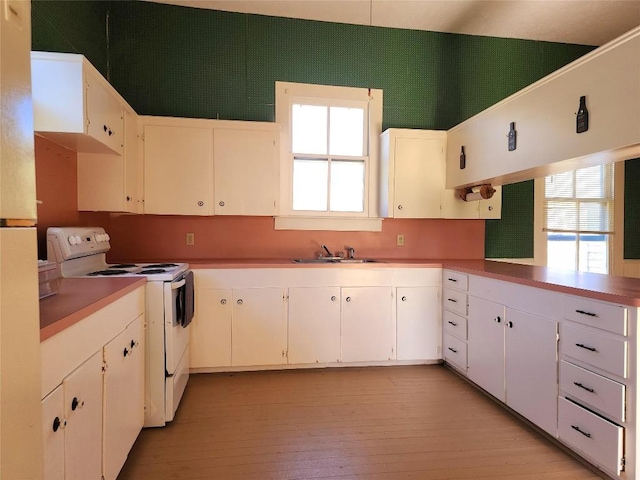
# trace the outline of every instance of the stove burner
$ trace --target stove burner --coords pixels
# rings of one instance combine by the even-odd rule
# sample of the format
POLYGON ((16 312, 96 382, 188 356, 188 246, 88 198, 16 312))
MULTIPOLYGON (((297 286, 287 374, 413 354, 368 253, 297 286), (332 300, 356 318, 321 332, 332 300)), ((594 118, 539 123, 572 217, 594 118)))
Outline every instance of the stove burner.
POLYGON ((112 269, 114 270, 106 270, 96 271, 86 274, 89 276, 110 276, 121 275, 129 273, 125 270, 118 270, 112 269))
POLYGON ((147 265, 143 268, 148 268, 152 269, 159 268, 169 268, 176 267, 179 265, 172 263, 160 263, 158 264, 153 264, 147 265))
POLYGON ((145 269, 138 273, 138 275, 155 274, 167 273, 166 272, 166 270, 162 268, 156 268, 154 269, 145 269))
POLYGON ((133 268, 138 266, 135 264, 115 264, 117 265, 112 265, 107 268, 112 269, 118 269, 133 268))

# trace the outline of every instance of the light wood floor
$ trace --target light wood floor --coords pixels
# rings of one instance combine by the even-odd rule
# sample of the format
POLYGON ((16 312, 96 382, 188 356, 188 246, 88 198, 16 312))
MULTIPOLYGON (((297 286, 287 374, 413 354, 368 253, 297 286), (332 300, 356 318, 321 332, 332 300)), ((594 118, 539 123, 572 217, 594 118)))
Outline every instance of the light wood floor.
POLYGON ((489 479, 494 480, 597 479, 601 478, 442 366, 352 368, 192 375, 175 420, 164 429, 143 429, 118 479, 124 480, 207 479, 217 480, 346 479, 386 480, 407 479, 489 479))

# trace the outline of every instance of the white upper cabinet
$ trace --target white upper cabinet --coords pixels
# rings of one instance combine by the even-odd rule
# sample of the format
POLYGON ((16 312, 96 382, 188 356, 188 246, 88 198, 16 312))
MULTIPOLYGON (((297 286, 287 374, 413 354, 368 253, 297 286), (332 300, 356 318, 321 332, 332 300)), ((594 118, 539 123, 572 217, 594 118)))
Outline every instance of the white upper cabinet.
POLYGON ((215 209, 215 215, 253 215, 272 216, 276 214, 276 205, 279 129, 276 124, 250 122, 238 122, 238 128, 214 128, 214 137, 215 209))
POLYGON ((78 211, 102 211, 136 213, 142 213, 143 204, 142 173, 142 157, 139 152, 137 117, 134 111, 125 107, 124 114, 124 127, 125 131, 123 155, 78 153, 78 211))
POLYGON ((125 103, 116 91, 82 55, 61 53, 31 52, 32 86, 34 113, 34 131, 65 147, 77 152, 122 154, 124 147, 124 129, 123 110, 125 103))
POLYGON ((144 214, 210 215, 214 214, 213 203, 213 130, 203 122, 200 126, 191 125, 179 126, 172 124, 162 124, 162 118, 144 117, 144 214))
POLYGON ((586 166, 638 157, 640 153, 640 50, 640 27, 630 32, 588 54, 453 128, 448 131, 447 171, 446 186, 452 188, 488 183, 504 184, 517 182, 586 166), (588 130, 577 134, 577 116, 581 97, 585 97, 589 115, 588 130), (516 138, 516 150, 509 151, 507 137, 511 122, 515 122, 516 138), (460 153, 463 146, 467 164, 461 169, 460 153))
POLYGON ((484 219, 501 218, 501 188, 496 186, 496 191, 491 199, 467 202, 460 199, 454 189, 445 189, 446 154, 447 148, 447 133, 443 131, 400 129, 389 129, 381 134, 380 203, 380 213, 382 217, 403 218, 423 218, 484 219))
POLYGON ((440 196, 444 186, 444 177, 446 142, 446 132, 402 129, 388 129, 381 136, 381 179, 380 212, 382 217, 403 218, 440 218, 440 196))

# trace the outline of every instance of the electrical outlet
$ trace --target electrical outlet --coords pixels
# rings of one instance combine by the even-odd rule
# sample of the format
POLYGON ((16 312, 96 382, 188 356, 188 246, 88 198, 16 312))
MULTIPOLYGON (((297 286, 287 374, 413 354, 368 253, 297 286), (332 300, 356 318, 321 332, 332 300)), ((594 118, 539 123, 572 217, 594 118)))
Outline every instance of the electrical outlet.
POLYGON ((398 234, 397 237, 397 243, 396 241, 397 246, 404 246, 405 244, 405 240, 404 235, 400 234, 398 234))
POLYGON ((194 233, 186 233, 186 245, 191 246, 195 245, 195 237, 194 233))

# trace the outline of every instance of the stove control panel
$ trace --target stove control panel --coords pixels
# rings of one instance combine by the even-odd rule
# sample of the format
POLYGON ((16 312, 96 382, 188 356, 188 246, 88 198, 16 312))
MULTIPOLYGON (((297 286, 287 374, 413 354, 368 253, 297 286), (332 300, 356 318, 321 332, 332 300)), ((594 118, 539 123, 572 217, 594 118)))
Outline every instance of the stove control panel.
POLYGON ((49 261, 55 261, 57 264, 63 261, 101 253, 105 253, 110 249, 109 236, 102 227, 49 227, 47 230, 47 256, 49 261))

